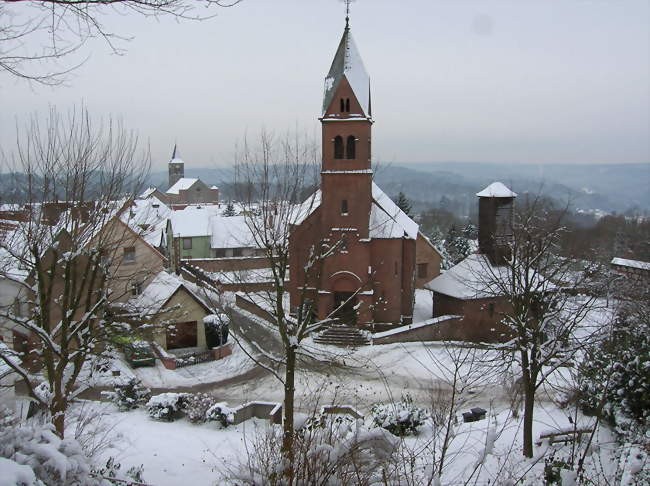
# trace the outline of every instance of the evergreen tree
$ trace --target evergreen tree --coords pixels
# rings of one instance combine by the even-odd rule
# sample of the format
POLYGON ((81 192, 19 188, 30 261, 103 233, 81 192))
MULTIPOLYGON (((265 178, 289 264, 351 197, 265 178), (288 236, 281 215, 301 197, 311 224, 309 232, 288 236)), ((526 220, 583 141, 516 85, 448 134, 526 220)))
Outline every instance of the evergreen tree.
POLYGON ((222 215, 228 217, 235 216, 236 212, 233 204, 232 201, 229 201, 222 215))
POLYGON ((409 201, 403 192, 400 191, 398 195, 396 203, 399 208, 407 215, 410 216, 411 214, 412 207, 409 201))
POLYGON ((444 249, 448 256, 450 266, 457 264, 470 254, 471 250, 468 240, 462 233, 457 230, 455 225, 452 225, 449 230, 445 239, 444 245, 444 249))

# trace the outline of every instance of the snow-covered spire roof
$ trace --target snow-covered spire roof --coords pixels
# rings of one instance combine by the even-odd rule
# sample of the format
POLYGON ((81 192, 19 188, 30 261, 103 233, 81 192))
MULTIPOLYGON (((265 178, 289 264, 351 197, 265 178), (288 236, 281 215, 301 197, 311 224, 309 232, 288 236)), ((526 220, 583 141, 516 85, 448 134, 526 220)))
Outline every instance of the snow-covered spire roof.
POLYGON ((487 197, 506 198, 517 197, 517 194, 512 191, 501 182, 493 182, 488 186, 484 189, 476 194, 476 196, 481 197, 487 197))
POLYGON ((175 144, 174 147, 173 151, 172 156, 169 163, 177 163, 184 164, 184 162, 181 158, 179 153, 177 149, 177 144, 175 144))
POLYGON ((371 113, 370 86, 370 78, 364 67, 361 57, 351 34, 349 26, 346 18, 346 26, 335 56, 325 81, 325 85, 323 105, 323 114, 326 112, 343 77, 345 77, 350 85, 356 98, 363 110, 365 116, 370 117, 371 113))

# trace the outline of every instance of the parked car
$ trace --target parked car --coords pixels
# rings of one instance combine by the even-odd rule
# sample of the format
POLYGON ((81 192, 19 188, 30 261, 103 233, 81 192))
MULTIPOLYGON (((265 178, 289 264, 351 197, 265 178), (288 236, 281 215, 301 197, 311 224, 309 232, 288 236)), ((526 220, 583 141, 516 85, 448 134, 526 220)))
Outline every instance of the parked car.
POLYGON ((132 368, 142 366, 155 366, 155 357, 148 342, 138 341, 135 342, 131 342, 125 345, 123 349, 126 360, 132 368))

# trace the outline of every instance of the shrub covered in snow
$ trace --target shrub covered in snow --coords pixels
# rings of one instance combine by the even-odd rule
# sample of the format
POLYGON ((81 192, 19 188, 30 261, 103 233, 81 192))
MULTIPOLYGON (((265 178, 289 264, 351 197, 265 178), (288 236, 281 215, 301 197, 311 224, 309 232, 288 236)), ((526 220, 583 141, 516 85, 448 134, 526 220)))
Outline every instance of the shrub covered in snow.
POLYGON ((374 426, 384 428, 396 436, 413 435, 417 435, 417 429, 426 419, 428 415, 426 410, 415 406, 411 396, 407 394, 398 402, 386 404, 376 404, 371 409, 372 421, 374 426))
POLYGON ((210 349, 227 343, 229 332, 229 318, 226 314, 220 313, 218 314, 213 314, 206 316, 203 320, 205 327, 206 339, 207 345, 210 349))
POLYGON ((229 408, 226 403, 220 402, 212 405, 206 412, 206 420, 218 422, 224 428, 233 423, 234 414, 234 410, 229 408))
MULTIPOLYGON (((304 425, 296 435, 293 443, 294 451, 293 483, 297 485, 311 485, 315 484, 343 486, 381 484, 400 484, 400 478, 393 476, 395 455, 400 440, 381 428, 367 429, 361 420, 351 420, 339 416, 323 415, 307 419, 304 425)), ((283 474, 286 463, 281 453, 282 439, 282 430, 278 427, 270 427, 256 435, 250 454, 240 462, 229 478, 237 485, 276 486, 286 484, 286 478, 283 474)))
POLYGON ((92 486, 101 484, 98 480, 91 476, 91 463, 76 440, 70 438, 62 439, 55 434, 54 427, 50 424, 40 426, 18 425, 4 428, 0 433, 0 469, 0 484, 13 484, 57 486, 92 486))
POLYGON ((187 396, 187 394, 179 393, 164 393, 152 397, 147 403, 146 406, 150 417, 158 420, 169 421, 173 421, 180 416, 187 396))
POLYGON ((211 395, 203 393, 197 393, 195 394, 188 395, 184 401, 183 410, 192 424, 193 423, 201 423, 208 420, 207 412, 217 403, 217 399, 211 395))
POLYGON ((121 411, 125 411, 137 408, 138 406, 147 402, 151 395, 151 392, 149 388, 143 386, 140 380, 136 377, 132 377, 124 381, 115 382, 113 392, 109 393, 109 398, 115 403, 121 411))

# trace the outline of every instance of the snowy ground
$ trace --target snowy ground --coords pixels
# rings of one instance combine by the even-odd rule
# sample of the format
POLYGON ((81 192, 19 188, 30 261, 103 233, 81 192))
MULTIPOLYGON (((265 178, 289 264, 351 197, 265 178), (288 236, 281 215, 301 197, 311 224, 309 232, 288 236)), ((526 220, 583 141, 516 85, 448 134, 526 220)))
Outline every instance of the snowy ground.
POLYGON ((223 359, 189 366, 172 370, 165 369, 158 359, 154 367, 138 367, 133 371, 142 381, 145 386, 152 388, 161 388, 186 387, 215 382, 238 376, 255 367, 255 363, 249 359, 242 349, 232 342, 232 354, 223 359))
POLYGON ((267 422, 254 419, 237 426, 221 429, 214 423, 195 425, 184 419, 173 422, 162 422, 151 419, 143 408, 127 412, 118 412, 115 406, 109 403, 98 404, 93 402, 92 406, 98 411, 98 419, 105 430, 110 430, 109 434, 111 446, 101 452, 99 462, 105 463, 111 455, 122 465, 123 471, 133 466, 144 465, 144 477, 147 483, 157 486, 175 486, 182 485, 195 486, 212 485, 226 471, 224 464, 233 465, 240 457, 245 457, 246 441, 250 441, 259 429, 269 426, 267 422))
MULTIPOLYGON (((170 423, 152 420, 143 409, 119 413, 113 404, 82 404, 98 411, 98 420, 104 429, 109 430, 112 446, 104 450, 99 456, 104 463, 111 455, 126 469, 132 466, 144 465, 144 477, 147 483, 157 486, 173 486, 184 484, 195 486, 218 484, 247 453, 256 435, 270 426, 267 422, 255 419, 222 430, 212 423, 194 425, 183 419, 170 423)), ((486 419, 471 423, 457 423, 444 476, 444 484, 455 484, 477 465, 480 485, 491 478, 492 483, 504 465, 521 462, 521 422, 512 418, 507 410, 491 409, 486 419), (486 446, 490 441, 488 435, 496 440, 488 456, 481 462, 486 446)), ((552 404, 540 404, 535 411, 534 438, 543 433, 571 428, 571 423, 567 415, 572 412, 561 410, 552 404)), ((430 452, 425 449, 435 441, 434 427, 428 422, 419 429, 419 436, 406 439, 406 444, 409 448, 422 451, 423 458, 430 452)), ((578 425, 588 425, 590 420, 578 415, 578 425)), ((543 460, 533 468, 533 472, 543 468, 543 460)), ((601 439, 607 442, 612 439, 605 435, 601 439)), ((512 465, 506 466, 514 469, 521 466, 512 465)), ((366 425, 371 426, 370 420, 366 418, 366 425)))

